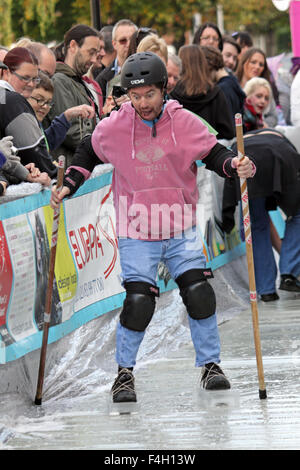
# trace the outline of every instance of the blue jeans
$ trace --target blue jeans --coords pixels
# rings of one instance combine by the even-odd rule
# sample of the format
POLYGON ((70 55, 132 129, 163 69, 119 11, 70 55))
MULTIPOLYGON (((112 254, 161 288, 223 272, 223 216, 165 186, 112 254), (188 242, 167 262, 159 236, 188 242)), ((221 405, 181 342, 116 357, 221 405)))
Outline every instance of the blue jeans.
MULTIPOLYGON (((186 235, 179 239, 175 238, 159 241, 146 241, 124 238, 119 238, 119 248, 123 282, 143 281, 156 285, 157 271, 159 262, 164 261, 173 279, 191 269, 201 269, 206 267, 206 259, 204 254, 202 240, 194 228, 186 232, 186 235)), ((209 362, 220 362, 220 344, 216 314, 205 319, 195 320, 188 316, 191 335, 196 354, 195 365, 199 367, 209 362)), ((145 332, 139 332, 127 329, 118 322, 116 344, 116 362, 123 367, 134 367, 139 347, 143 339, 145 332)))
POLYGON ((291 274, 298 278, 300 272, 300 213, 286 220, 285 231, 281 246, 281 251, 279 263, 279 267, 281 275, 286 274, 291 274))
MULTIPOLYGON (((270 228, 270 221, 268 212, 265 208, 265 198, 257 198, 249 201, 249 205, 251 220, 251 225, 256 286, 257 291, 259 295, 272 293, 276 291, 277 266, 275 260, 271 241, 270 228)), ((280 274, 291 274, 297 277, 300 273, 300 213, 288 219, 286 224, 284 237, 282 241, 279 265, 280 274)))

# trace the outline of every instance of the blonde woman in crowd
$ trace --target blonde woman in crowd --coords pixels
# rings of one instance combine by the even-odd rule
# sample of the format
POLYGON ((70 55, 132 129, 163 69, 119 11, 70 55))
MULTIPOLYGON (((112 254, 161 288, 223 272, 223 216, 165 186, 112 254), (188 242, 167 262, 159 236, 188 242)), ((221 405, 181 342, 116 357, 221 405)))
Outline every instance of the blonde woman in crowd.
POLYGON ((244 91, 246 95, 246 99, 244 105, 244 123, 246 131, 249 131, 263 128, 268 126, 264 119, 264 114, 269 110, 272 97, 272 91, 271 87, 269 83, 265 78, 259 77, 254 77, 245 83, 244 91))
POLYGON ((152 52, 156 54, 162 59, 165 64, 166 65, 167 65, 168 59, 168 48, 166 43, 164 39, 154 34, 151 34, 142 39, 137 48, 137 52, 148 52, 146 51, 152 52))

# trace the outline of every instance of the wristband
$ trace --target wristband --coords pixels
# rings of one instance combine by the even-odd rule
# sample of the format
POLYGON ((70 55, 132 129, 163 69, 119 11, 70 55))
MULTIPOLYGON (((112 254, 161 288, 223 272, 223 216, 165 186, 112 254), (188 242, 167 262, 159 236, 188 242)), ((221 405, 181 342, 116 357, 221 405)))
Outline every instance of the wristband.
POLYGON ((72 196, 83 183, 84 181, 84 175, 78 171, 74 169, 70 169, 70 171, 64 176, 63 185, 69 188, 70 192, 69 196, 72 196))

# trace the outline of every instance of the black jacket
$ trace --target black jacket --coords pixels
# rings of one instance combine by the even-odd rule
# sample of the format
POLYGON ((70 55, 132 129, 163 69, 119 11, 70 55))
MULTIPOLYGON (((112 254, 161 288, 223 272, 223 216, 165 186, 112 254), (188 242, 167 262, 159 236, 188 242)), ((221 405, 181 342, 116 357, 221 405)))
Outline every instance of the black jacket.
POLYGON ((114 67, 115 61, 114 61, 101 71, 95 79, 95 80, 100 86, 102 91, 103 99, 103 103, 105 103, 106 97, 107 85, 108 83, 115 75, 114 67))
POLYGON ((198 115, 207 121, 218 133, 217 138, 231 140, 235 135, 235 133, 231 115, 225 96, 223 92, 218 85, 209 90, 206 94, 202 93, 198 95, 187 96, 179 82, 171 93, 171 98, 177 100, 185 108, 198 115))
MULTIPOLYGON (((245 155, 249 157, 255 157, 256 167, 256 173, 254 177, 247 180, 248 193, 249 199, 262 198, 266 198, 266 210, 274 210, 279 206, 287 216, 297 215, 300 209, 300 155, 290 141, 277 131, 273 129, 262 129, 260 130, 252 131, 245 135, 244 142, 245 155)), ((238 179, 232 180, 226 179, 224 183, 222 216, 223 228, 228 234, 234 226, 234 216, 235 208, 240 198, 240 187, 238 179)), ((236 143, 232 147, 233 152, 236 152, 236 143)))
POLYGON ((236 77, 230 74, 227 76, 223 77, 218 81, 218 85, 222 90, 226 98, 233 120, 233 126, 235 122, 234 117, 237 112, 243 115, 244 102, 246 98, 246 95, 240 86, 238 81, 236 77))

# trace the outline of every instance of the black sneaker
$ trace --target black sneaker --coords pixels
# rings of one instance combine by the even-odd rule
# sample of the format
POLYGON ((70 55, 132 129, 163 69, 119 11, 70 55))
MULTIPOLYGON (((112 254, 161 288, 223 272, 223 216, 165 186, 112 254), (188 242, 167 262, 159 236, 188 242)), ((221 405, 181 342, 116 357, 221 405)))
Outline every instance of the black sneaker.
POLYGON ((267 302, 279 300, 279 297, 277 293, 275 292, 273 293, 265 294, 261 294, 261 299, 263 302, 267 302))
POLYGON ((208 363, 203 367, 202 371, 203 373, 201 379, 201 385, 203 389, 208 390, 225 390, 231 388, 230 383, 222 370, 216 363, 208 363))
POLYGON ((136 394, 134 386, 134 377, 132 371, 126 368, 122 368, 119 372, 115 380, 111 390, 112 394, 112 399, 114 403, 129 402, 137 402, 136 394))
POLYGON ((292 275, 281 275, 281 281, 279 289, 289 291, 296 292, 300 292, 300 283, 297 278, 292 275))

